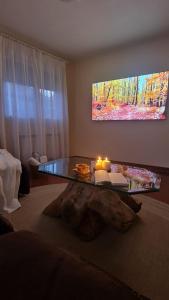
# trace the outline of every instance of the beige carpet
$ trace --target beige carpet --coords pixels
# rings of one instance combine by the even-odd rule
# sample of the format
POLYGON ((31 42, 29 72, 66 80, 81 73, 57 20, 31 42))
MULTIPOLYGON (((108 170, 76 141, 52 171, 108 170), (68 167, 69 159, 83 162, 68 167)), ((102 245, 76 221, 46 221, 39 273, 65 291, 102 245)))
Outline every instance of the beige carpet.
POLYGON ((110 227, 105 230, 97 239, 91 242, 86 242, 80 241, 68 227, 61 220, 48 217, 42 214, 43 209, 52 201, 57 198, 60 192, 64 190, 67 184, 55 184, 46 186, 32 188, 31 193, 27 196, 21 199, 21 208, 8 216, 17 230, 22 229, 27 229, 39 233, 46 239, 50 240, 55 243, 60 247, 67 249, 73 253, 78 254, 108 271, 137 291, 152 299, 156 300, 169 299, 169 209, 169 205, 160 202, 146 196, 138 195, 137 198, 141 198, 143 202, 143 206, 136 223, 132 226, 128 232, 122 234, 115 231, 110 227))

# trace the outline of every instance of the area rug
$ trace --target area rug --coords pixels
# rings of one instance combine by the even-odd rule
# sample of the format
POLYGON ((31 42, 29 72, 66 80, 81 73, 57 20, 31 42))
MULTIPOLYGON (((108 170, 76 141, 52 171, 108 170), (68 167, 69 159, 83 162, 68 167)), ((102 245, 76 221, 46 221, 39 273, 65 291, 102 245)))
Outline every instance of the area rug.
POLYGON ((109 227, 95 240, 91 242, 84 242, 78 239, 73 232, 62 220, 48 217, 42 214, 43 209, 59 195, 65 188, 67 184, 55 184, 32 188, 29 195, 21 199, 21 208, 9 215, 9 217, 17 230, 24 229, 33 231, 39 234, 44 238, 59 246, 68 250, 73 254, 77 254, 112 274, 138 292, 154 300, 159 300, 168 299, 169 295, 169 205, 163 203, 144 195, 137 195, 136 198, 141 199, 143 203, 142 208, 138 215, 136 223, 125 233, 120 233, 109 227))

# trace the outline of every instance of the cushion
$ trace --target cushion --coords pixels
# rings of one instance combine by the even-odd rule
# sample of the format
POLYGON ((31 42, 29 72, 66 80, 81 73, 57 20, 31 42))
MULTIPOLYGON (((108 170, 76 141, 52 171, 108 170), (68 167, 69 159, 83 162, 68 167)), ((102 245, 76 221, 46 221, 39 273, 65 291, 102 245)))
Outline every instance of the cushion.
POLYGON ((133 300, 142 299, 146 300, 147 298, 139 295, 134 291, 123 283, 95 266, 85 261, 80 260, 78 257, 74 257, 69 253, 57 248, 52 244, 44 242, 38 235, 27 231, 19 231, 21 232, 10 233, 1 237, 0 238, 0 274, 1 298, 5 300, 17 300, 22 299, 27 300, 34 299, 38 300, 45 299, 56 300, 54 299, 71 300, 81 299, 96 300, 107 300, 111 299, 126 300, 133 300))

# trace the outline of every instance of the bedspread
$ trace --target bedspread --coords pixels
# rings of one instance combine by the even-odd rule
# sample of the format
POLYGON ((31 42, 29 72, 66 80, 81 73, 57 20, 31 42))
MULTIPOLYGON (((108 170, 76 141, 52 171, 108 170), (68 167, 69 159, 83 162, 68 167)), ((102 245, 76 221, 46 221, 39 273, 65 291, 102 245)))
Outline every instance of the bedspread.
POLYGON ((18 193, 20 181, 20 176, 22 171, 21 166, 21 162, 17 159, 12 156, 6 149, 0 149, 0 212, 1 212, 5 211, 9 213, 15 210, 21 206, 18 200, 18 193))

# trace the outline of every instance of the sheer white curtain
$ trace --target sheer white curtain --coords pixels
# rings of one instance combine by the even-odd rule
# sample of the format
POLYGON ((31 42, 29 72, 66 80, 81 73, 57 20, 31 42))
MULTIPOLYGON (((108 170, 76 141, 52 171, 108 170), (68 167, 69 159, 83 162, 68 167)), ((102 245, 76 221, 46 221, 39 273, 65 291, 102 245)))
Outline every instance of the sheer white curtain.
POLYGON ((67 98, 66 85, 65 62, 54 58, 37 49, 32 48, 21 43, 0 35, 0 148, 5 148, 16 157, 22 160, 26 160, 31 156, 32 152, 38 152, 42 155, 47 155, 49 160, 68 155, 68 121, 67 98))

